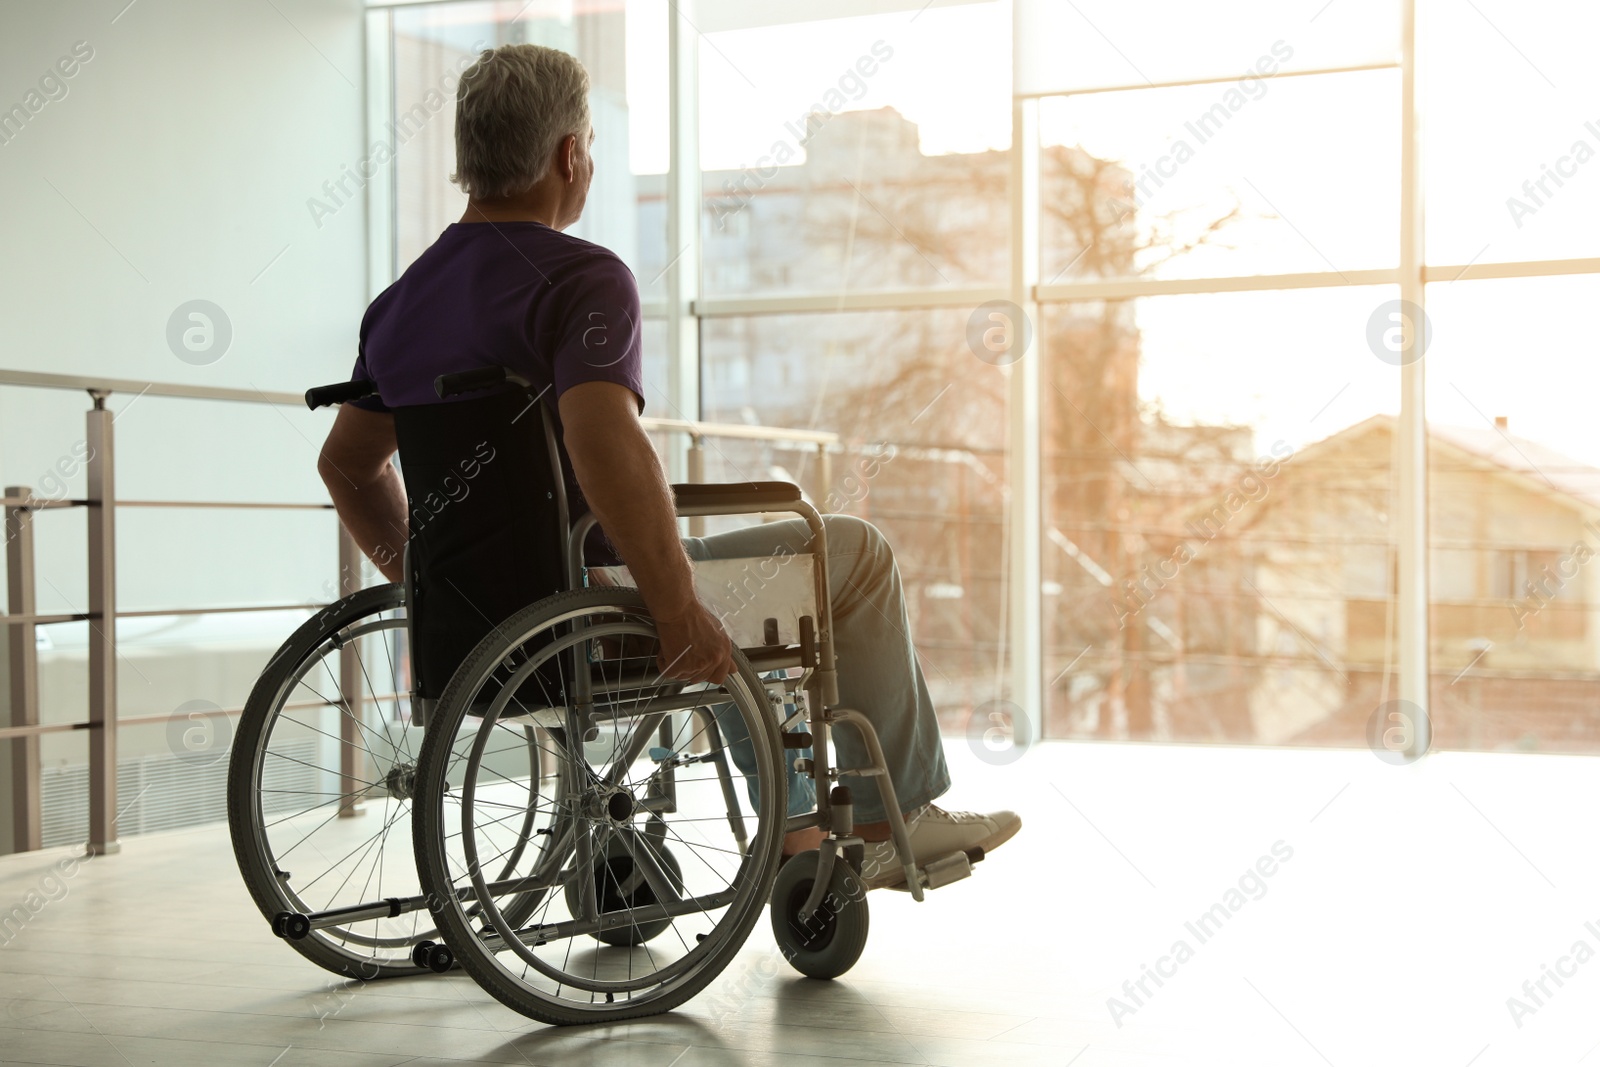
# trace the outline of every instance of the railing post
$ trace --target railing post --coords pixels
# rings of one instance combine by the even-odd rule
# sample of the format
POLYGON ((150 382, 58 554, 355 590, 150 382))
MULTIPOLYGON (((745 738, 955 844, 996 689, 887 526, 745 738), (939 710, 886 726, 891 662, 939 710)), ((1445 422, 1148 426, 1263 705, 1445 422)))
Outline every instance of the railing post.
MULTIPOLYGON (((705 482, 705 435, 691 432, 689 448, 687 454, 687 481, 691 484, 700 484, 705 482)), ((706 523, 704 516, 696 516, 689 519, 689 534, 693 537, 701 537, 705 535, 706 523)))
POLYGON ((89 855, 104 855, 119 852, 117 817, 117 722, 115 512, 113 433, 114 414, 105 408, 108 391, 90 389, 94 407, 86 413, 87 475, 88 568, 89 780, 89 855))
MULTIPOLYGON (((4 489, 4 496, 20 502, 5 507, 6 559, 8 582, 8 612, 13 615, 33 615, 36 611, 33 534, 33 512, 25 502, 32 499, 31 487, 11 486, 4 489)), ((11 755, 13 828, 13 851, 20 852, 42 849, 42 828, 40 806, 40 742, 38 734, 13 738, 11 755)), ((19 728, 39 724, 37 661, 35 626, 31 621, 7 625, 11 713, 10 724, 19 728)))
MULTIPOLYGON (((339 683, 346 707, 340 721, 340 794, 338 814, 342 818, 360 815, 363 809, 358 797, 368 772, 363 757, 365 746, 360 734, 359 725, 364 714, 365 698, 357 640, 341 647, 339 654, 339 683)), ((339 598, 349 596, 361 588, 362 553, 343 523, 339 521, 339 598)))

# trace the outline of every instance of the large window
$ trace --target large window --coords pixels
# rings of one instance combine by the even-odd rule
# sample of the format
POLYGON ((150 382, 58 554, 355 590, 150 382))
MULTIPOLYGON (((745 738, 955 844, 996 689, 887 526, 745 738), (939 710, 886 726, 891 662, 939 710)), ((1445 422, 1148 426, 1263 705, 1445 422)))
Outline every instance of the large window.
POLYGON ((829 457, 826 489, 818 481, 815 451, 723 442, 708 452, 707 477, 795 477, 826 507, 874 521, 895 546, 923 670, 948 732, 964 728, 972 708, 1000 695, 1007 667, 1005 535, 1007 390, 1004 370, 976 359, 966 342, 972 299, 941 292, 1004 285, 1009 268, 1010 4, 988 2, 939 5, 880 3, 853 5, 852 17, 800 19, 793 4, 710 5, 699 24, 698 79, 702 204, 701 411, 707 420, 838 432, 842 443, 829 457), (883 292, 932 294, 936 309, 918 310, 883 292), (960 79, 950 69, 960 48, 993 60, 963 65, 960 79), (792 298, 821 298, 821 307, 802 314, 785 313, 792 298), (738 311, 738 299, 754 303, 755 314, 738 311), (845 310, 863 298, 874 310, 845 310))
MULTIPOLYGON (((1423 4, 1416 58, 1428 95, 1408 103, 1398 67, 1330 52, 1323 72, 1215 81, 1200 49, 1147 60, 1140 41, 1100 66, 1106 80, 1042 102, 1042 297, 1066 299, 1108 276, 1129 279, 1126 303, 1066 302, 1043 316, 1046 729, 1059 735, 1361 744, 1372 712, 1399 694, 1401 650, 1424 641, 1422 627, 1400 628, 1400 531, 1427 531, 1429 707, 1435 745, 1460 748, 1600 749, 1589 713, 1597 681, 1592 519, 1600 469, 1584 415, 1583 319, 1600 262, 1539 262, 1596 254, 1599 130, 1587 125, 1597 79, 1581 48, 1597 15, 1583 5, 1423 4), (1426 313, 1398 307, 1396 289, 1362 287, 1398 275, 1408 195, 1426 193, 1426 313), (1134 188, 1111 215, 1082 208, 1075 224, 1050 207, 1051 169, 1099 175, 1099 188, 1134 188), (1402 378, 1413 364, 1426 370, 1427 392, 1413 395, 1408 414, 1426 413, 1426 505, 1403 495, 1403 475, 1422 476, 1421 453, 1401 448, 1402 378), (1240 479, 1280 441, 1294 450, 1258 494, 1240 492, 1240 479), (1428 115, 1419 166, 1400 165, 1406 107, 1428 115), (1203 84, 1163 86, 1159 63, 1177 63, 1203 84), (1163 279, 1188 279, 1191 296, 1157 297, 1163 279), (1114 602, 1109 616, 1081 610, 1095 599, 1114 602)), ((1284 60, 1314 29, 1323 5, 1310 5, 1305 24, 1262 52, 1284 60)), ((1392 22, 1398 14, 1368 3, 1356 16, 1392 22)), ((1216 52, 1251 38, 1236 25, 1216 52)), ((1096 49, 1120 17, 1107 13, 1096 49)))
POLYGON ((699 44, 700 153, 705 190, 703 292, 708 296, 930 289, 1003 282, 1008 264, 1007 187, 1009 137, 1009 4, 990 2, 892 10, 853 17, 803 21, 792 4, 755 3, 728 19, 705 22, 699 44), (984 61, 963 63, 959 79, 951 69, 957 46, 984 61))
POLYGON ((1429 287, 1429 310, 1438 340, 1430 352, 1431 524, 1434 564, 1432 639, 1434 713, 1442 744, 1464 748, 1598 751, 1600 723, 1593 712, 1600 689, 1600 443, 1595 439, 1592 400, 1600 384, 1589 338, 1591 311, 1600 297, 1600 278, 1589 276, 1439 283, 1429 287))
POLYGON ((724 441, 707 452, 708 479, 790 478, 807 487, 824 508, 865 518, 879 526, 895 549, 924 673, 948 729, 964 728, 967 710, 992 698, 1004 664, 1004 542, 1006 394, 994 368, 974 360, 965 343, 966 312, 958 308, 920 312, 872 312, 719 318, 704 324, 702 396, 708 420, 796 427, 816 425, 841 432, 841 446, 829 456, 825 489, 819 482, 815 449, 724 441))
MULTIPOLYGON (((1396 436, 1402 393, 1395 367, 1380 360, 1365 341, 1369 320, 1401 295, 1396 286, 1361 284, 1399 264, 1400 82, 1397 48, 1382 46, 1381 21, 1399 18, 1390 4, 1353 4, 1342 26, 1288 20, 1237 1, 1217 7, 1228 27, 1195 26, 1194 48, 1167 56, 1146 40, 1125 55, 1084 55, 1098 81, 1046 55, 1032 56, 1019 79, 1062 92, 1039 101, 1040 329, 1044 727, 1046 736, 1313 744, 1359 742, 1372 710, 1392 695, 1397 679, 1396 436), (1086 299, 1112 279, 1126 297, 1086 299), (1162 283, 1182 280, 1186 295, 1160 296, 1162 283)), ((1127 13, 1092 3, 1081 14, 1110 35, 1127 13)), ((1029 21, 1061 18, 1026 4, 1029 21)), ((1180 21, 1192 14, 1154 3, 1180 21)))
MULTIPOLYGON (((1046 98, 1039 107, 1044 174, 1041 220, 1043 281, 1094 276, 1097 267, 1161 278, 1393 267, 1396 260, 1398 145, 1398 73, 1392 69, 1307 77, 1280 76, 1165 88, 1145 88, 1046 98), (1114 217, 1125 218, 1135 250, 1126 263, 1107 262, 1088 241, 1077 194, 1091 175, 1099 177, 1097 193, 1114 217)), ((1272 60, 1272 41, 1262 42, 1261 54, 1272 60)))
MULTIPOLYGON (((1048 736, 1362 745, 1373 712, 1401 695, 1429 705, 1436 745, 1600 751, 1588 711, 1600 680, 1599 464, 1585 404, 1594 393, 1583 316, 1596 297, 1600 257, 1600 77, 1584 51, 1600 25, 1592 5, 1418 0, 1415 35, 1398 0, 1230 0, 1220 3, 1006 0, 821 0, 806 6, 760 0, 579 0, 561 5, 432 4, 393 9, 395 114, 479 41, 533 40, 573 49, 592 69, 607 175, 583 234, 617 248, 634 268, 656 319, 647 329, 653 413, 840 435, 825 458, 812 442, 707 439, 706 477, 793 477, 824 504, 870 518, 897 544, 926 673, 950 725, 997 697, 1020 702, 1048 736), (1000 300, 1016 303, 1034 343, 1021 364, 979 344, 1000 300), (673 137, 692 154, 693 174, 668 172, 673 137)), ((402 266, 457 213, 446 113, 400 152, 394 258, 402 266)))
POLYGON ((1390 368, 1341 339, 1360 332, 1373 308, 1394 295, 1386 286, 1197 295, 1054 304, 1044 314, 1041 344, 1049 354, 1043 393, 1046 734, 1060 736, 1281 743, 1338 741, 1359 731, 1393 680, 1396 643, 1392 594, 1394 425, 1400 399, 1390 368))
POLYGON ((1483 0, 1465 4, 1435 0, 1427 5, 1422 43, 1424 63, 1428 257, 1435 263, 1503 262, 1600 255, 1600 69, 1594 64, 1591 45, 1600 35, 1600 7, 1575 0, 1530 4, 1483 0))

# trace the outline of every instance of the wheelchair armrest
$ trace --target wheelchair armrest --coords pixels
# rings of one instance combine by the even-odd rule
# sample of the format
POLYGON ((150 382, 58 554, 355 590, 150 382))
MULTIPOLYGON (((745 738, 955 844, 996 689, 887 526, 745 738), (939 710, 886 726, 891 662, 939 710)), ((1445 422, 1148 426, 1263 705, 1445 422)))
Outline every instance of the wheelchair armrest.
POLYGON ((676 505, 679 510, 705 508, 738 508, 753 512, 768 508, 784 508, 802 501, 801 488, 793 483, 777 481, 694 484, 674 484, 672 488, 676 505))

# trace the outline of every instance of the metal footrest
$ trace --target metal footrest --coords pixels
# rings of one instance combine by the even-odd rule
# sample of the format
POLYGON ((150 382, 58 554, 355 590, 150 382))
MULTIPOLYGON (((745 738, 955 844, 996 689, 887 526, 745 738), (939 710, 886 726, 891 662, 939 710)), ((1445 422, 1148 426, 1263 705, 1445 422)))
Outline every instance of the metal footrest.
MULTIPOLYGON (((925 887, 929 889, 936 889, 971 876, 973 859, 965 852, 956 852, 926 864, 919 872, 923 878, 925 887)), ((978 852, 981 860, 981 850, 973 850, 978 852)))
MULTIPOLYGON (((984 852, 980 847, 963 851, 958 851, 932 861, 915 870, 923 889, 936 889, 972 876, 972 866, 984 858, 984 852)), ((912 892, 909 882, 887 887, 903 892, 912 892)))

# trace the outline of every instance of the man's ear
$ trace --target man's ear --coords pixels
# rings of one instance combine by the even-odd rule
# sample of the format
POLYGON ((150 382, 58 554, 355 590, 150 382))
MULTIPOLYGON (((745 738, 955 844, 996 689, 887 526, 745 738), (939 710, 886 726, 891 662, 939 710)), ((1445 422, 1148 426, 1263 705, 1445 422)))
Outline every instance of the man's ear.
POLYGON ((577 173, 576 168, 577 136, 569 134, 562 141, 559 149, 564 181, 569 185, 575 182, 577 173))

